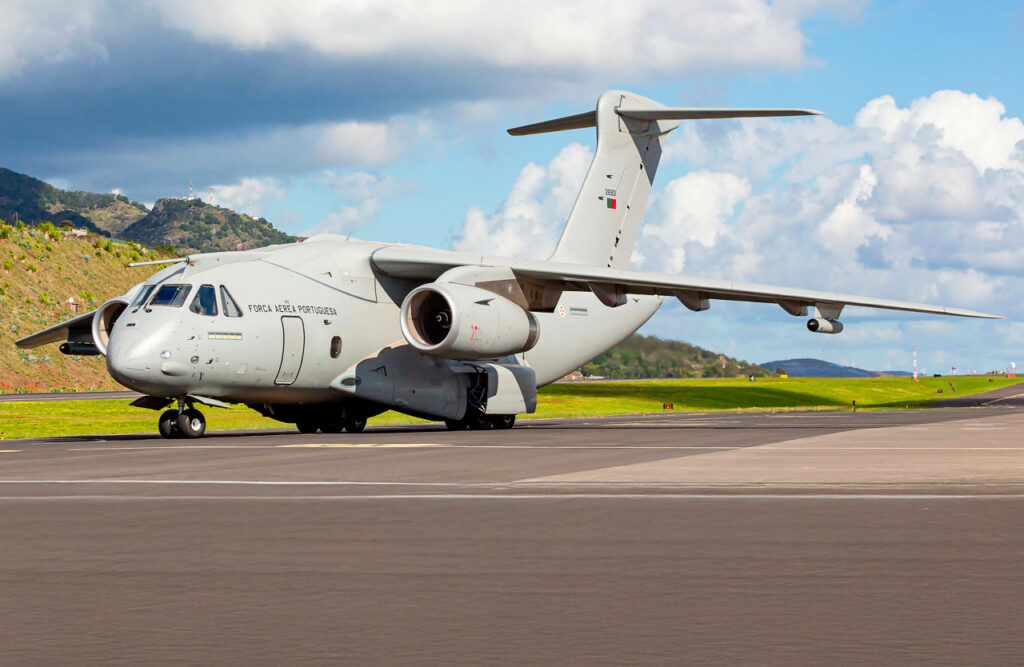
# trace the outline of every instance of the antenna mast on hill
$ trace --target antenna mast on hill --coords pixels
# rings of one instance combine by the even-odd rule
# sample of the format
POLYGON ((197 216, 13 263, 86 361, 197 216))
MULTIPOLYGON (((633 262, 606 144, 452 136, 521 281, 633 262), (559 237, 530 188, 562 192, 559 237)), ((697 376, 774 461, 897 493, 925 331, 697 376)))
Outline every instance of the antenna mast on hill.
POLYGON ((193 182, 190 178, 189 185, 188 198, 190 201, 193 197, 193 182))
POLYGON ((213 188, 211 185, 209 189, 210 193, 210 197, 209 202, 212 206, 214 203, 214 195, 213 188))

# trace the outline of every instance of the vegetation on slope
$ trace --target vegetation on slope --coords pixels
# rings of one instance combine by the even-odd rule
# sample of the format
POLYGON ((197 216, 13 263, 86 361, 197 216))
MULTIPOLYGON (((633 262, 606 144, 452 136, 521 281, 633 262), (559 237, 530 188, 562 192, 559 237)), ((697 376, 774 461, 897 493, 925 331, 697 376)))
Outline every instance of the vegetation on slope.
POLYGON ((109 389, 123 389, 107 375, 103 356, 64 356, 52 345, 26 350, 15 348, 15 340, 74 316, 67 299, 73 299, 78 305, 78 315, 91 310, 110 298, 121 294, 150 275, 152 270, 126 268, 127 262, 157 259, 161 255, 132 242, 120 242, 94 235, 81 238, 59 234, 49 222, 35 228, 21 224, 16 227, 0 223, 0 393, 109 389))
POLYGON ((684 342, 667 340, 635 334, 605 354, 583 367, 584 376, 599 376, 610 379, 689 378, 761 377, 773 375, 771 371, 757 365, 742 361, 684 342))
POLYGON ((107 236, 130 240, 152 247, 174 247, 183 252, 210 252, 247 249, 297 240, 275 228, 264 218, 255 219, 204 202, 200 199, 162 199, 157 201, 152 211, 122 195, 66 191, 27 175, 0 168, 0 217, 12 222, 17 220, 33 226, 48 222, 59 225, 67 220, 74 226, 107 236))
POLYGON ((254 219, 236 213, 231 210, 207 204, 200 200, 161 199, 156 202, 153 209, 148 215, 124 230, 122 237, 153 247, 172 247, 184 252, 215 252, 225 250, 242 250, 295 241, 296 238, 279 231, 264 218, 254 219))
POLYGON ((122 195, 64 191, 35 178, 0 167, 0 217, 12 221, 16 219, 31 225, 36 225, 46 221, 56 224, 69 220, 76 226, 109 236, 116 235, 130 225, 146 216, 149 212, 142 204, 130 200, 122 195))

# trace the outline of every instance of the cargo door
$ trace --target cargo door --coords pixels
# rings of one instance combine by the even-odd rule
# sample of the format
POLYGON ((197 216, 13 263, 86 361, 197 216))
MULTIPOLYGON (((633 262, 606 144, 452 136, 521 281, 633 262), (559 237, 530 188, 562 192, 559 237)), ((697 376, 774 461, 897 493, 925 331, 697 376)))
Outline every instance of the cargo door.
POLYGON ((304 326, 301 317, 283 316, 281 320, 283 333, 283 348, 280 368, 274 384, 281 385, 291 385, 295 380, 301 367, 304 351, 304 326))

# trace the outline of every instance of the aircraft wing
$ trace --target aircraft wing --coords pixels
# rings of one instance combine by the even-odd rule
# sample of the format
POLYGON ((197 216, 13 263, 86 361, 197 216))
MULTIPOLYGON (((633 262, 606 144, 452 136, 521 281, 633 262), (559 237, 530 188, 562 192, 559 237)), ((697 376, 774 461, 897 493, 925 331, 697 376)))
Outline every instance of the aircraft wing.
POLYGON ((378 271, 393 277, 427 282, 435 280, 446 271, 460 266, 475 265, 509 267, 520 283, 531 282, 571 291, 591 291, 606 305, 612 306, 624 303, 626 294, 654 294, 676 298, 692 310, 706 310, 711 299, 754 302, 776 303, 792 315, 806 315, 809 307, 817 308, 823 318, 837 318, 844 305, 974 318, 1003 319, 1001 316, 963 309, 821 291, 773 286, 577 264, 489 256, 401 246, 386 246, 374 252, 371 260, 378 271))
POLYGON ((95 310, 83 314, 27 336, 16 341, 16 346, 20 348, 32 348, 51 343, 62 342, 69 339, 69 331, 79 329, 85 332, 89 332, 89 340, 91 340, 91 326, 95 310))

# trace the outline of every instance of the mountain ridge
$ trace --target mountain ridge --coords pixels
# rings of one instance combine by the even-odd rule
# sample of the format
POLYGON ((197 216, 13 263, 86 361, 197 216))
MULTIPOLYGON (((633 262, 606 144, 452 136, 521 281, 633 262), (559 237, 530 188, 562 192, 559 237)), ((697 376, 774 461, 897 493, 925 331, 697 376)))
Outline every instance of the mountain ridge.
POLYGON ((850 366, 845 366, 813 358, 797 358, 793 359, 764 362, 760 366, 773 372, 785 374, 792 377, 850 378, 863 377, 875 377, 908 376, 909 372, 892 370, 888 371, 871 371, 850 366))
POLYGON ((183 252, 211 252, 250 249, 273 244, 295 241, 299 238, 276 229, 266 218, 255 218, 197 199, 158 199, 151 210, 121 194, 101 194, 60 189, 34 177, 0 167, 0 218, 13 223, 20 221, 33 226, 48 222, 58 225, 68 220, 72 225, 109 238, 133 241, 152 247, 168 247, 183 252))

